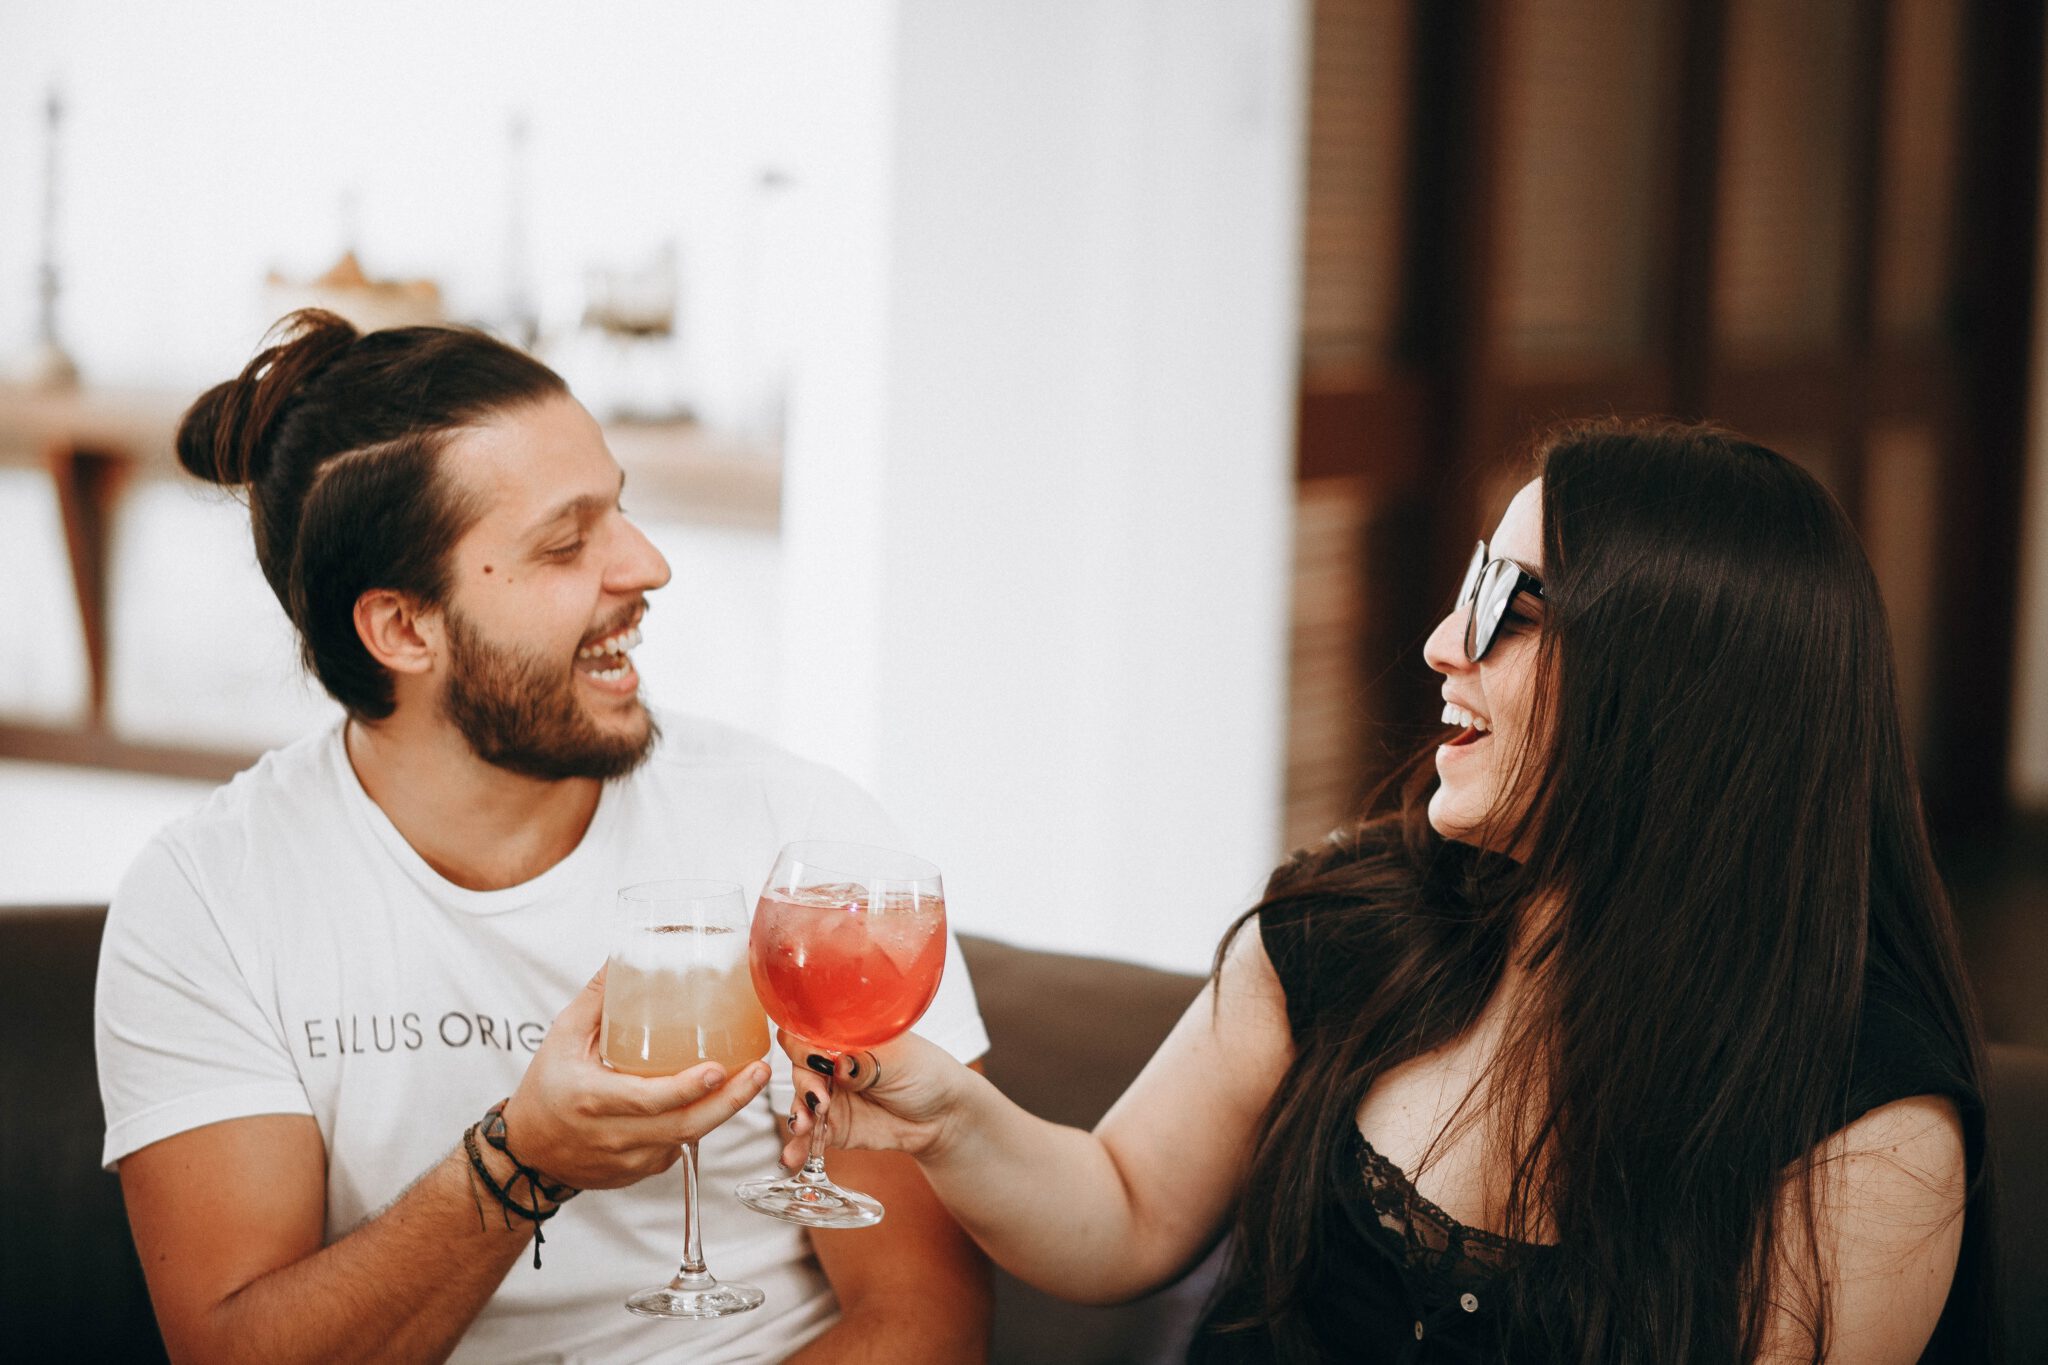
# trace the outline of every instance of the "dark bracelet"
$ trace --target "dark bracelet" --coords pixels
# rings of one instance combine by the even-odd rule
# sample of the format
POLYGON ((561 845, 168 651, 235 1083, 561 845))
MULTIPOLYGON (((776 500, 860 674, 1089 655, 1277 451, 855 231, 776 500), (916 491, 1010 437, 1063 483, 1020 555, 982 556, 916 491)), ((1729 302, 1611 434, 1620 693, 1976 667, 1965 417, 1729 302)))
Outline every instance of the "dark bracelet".
POLYGON ((509 1231, 511 1215, 515 1214, 534 1225, 534 1268, 539 1270, 541 1263, 540 1248, 546 1241, 540 1225, 559 1212, 561 1203, 580 1191, 567 1186, 550 1184, 505 1149, 502 1101, 481 1120, 463 1131, 463 1145, 475 1180, 480 1181, 501 1206, 501 1218, 509 1231), (513 1162, 516 1173, 501 1185, 493 1176, 484 1160, 477 1140, 479 1131, 513 1162), (527 1184, 527 1202, 521 1203, 514 1190, 522 1180, 527 1184), (543 1210, 539 1201, 545 1197, 555 1206, 543 1210), (494 1118, 496 1131, 495 1139, 487 1127, 494 1118))
POLYGON ((491 1105, 478 1125, 484 1140, 510 1160, 517 1171, 517 1178, 524 1178, 530 1187, 555 1204, 559 1205, 581 1192, 578 1188, 562 1183, 550 1183, 539 1172, 523 1163, 509 1148, 504 1110, 509 1101, 509 1097, 491 1105))

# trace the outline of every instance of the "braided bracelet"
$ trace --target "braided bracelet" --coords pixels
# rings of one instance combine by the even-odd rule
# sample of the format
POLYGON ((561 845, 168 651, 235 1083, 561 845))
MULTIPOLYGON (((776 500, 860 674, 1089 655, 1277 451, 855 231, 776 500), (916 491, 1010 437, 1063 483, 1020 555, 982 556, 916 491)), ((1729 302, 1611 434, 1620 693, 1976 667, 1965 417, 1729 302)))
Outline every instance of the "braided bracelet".
POLYGON ((504 1109, 509 1102, 509 1098, 498 1101, 488 1109, 478 1125, 484 1140, 510 1160, 516 1169, 517 1177, 527 1181, 531 1189, 536 1190, 551 1202, 559 1205, 581 1192, 578 1188, 562 1183, 551 1183, 545 1180, 539 1172, 521 1162, 509 1148, 504 1109))
POLYGON ((540 1248, 545 1239, 539 1225, 559 1212, 561 1204, 581 1191, 569 1186, 548 1182, 535 1171, 522 1163, 507 1149, 502 1109, 504 1100, 487 1112, 484 1118, 463 1131, 463 1145, 473 1174, 501 1205, 501 1219, 509 1231, 511 1215, 515 1214, 535 1226, 534 1265, 537 1270, 541 1266, 540 1248), (480 1131, 515 1166, 515 1173, 501 1185, 493 1176, 483 1158, 477 1140, 480 1131), (522 1179, 527 1184, 527 1203, 522 1203, 515 1197, 514 1188, 522 1179), (555 1207, 543 1210, 540 1205, 541 1198, 547 1198, 555 1207))

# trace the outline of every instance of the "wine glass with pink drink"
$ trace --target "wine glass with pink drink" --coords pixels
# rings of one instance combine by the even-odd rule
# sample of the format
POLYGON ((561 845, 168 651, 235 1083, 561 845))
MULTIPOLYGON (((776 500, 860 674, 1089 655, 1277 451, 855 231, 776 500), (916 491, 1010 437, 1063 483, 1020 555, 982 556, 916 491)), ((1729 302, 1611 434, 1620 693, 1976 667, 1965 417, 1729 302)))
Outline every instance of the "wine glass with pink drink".
MULTIPOLYGON (((937 993, 946 955, 944 893, 938 868, 908 854, 866 845, 804 841, 783 848, 755 910, 749 953, 754 989, 771 1019, 836 1062, 841 1054, 881 1045, 910 1029, 937 993)), ((813 1128, 807 1161, 795 1175, 746 1182, 735 1191, 742 1202, 758 1211, 813 1227, 850 1229, 880 1222, 884 1209, 873 1197, 838 1186, 826 1176, 823 1158, 826 1123, 813 1128)))

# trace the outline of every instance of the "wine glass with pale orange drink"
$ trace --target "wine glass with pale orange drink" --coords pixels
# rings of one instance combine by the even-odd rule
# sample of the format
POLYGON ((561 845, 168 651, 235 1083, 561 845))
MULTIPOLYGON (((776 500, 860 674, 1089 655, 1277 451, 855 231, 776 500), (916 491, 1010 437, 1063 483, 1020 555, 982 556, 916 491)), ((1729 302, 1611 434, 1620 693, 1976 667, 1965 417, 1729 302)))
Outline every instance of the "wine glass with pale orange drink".
MULTIPOLYGON (((669 880, 629 886, 619 891, 612 949, 607 963, 601 1028, 603 1060, 616 1070, 640 1076, 669 1076, 709 1061, 719 1063, 730 1076, 767 1053, 769 1042, 766 1019, 754 992, 748 961, 748 916, 743 887, 733 882, 669 880)), ((748 1311, 763 1303, 763 1291, 750 1285, 717 1281, 705 1266, 699 1218, 697 1143, 682 1143, 686 1240, 683 1262, 670 1283, 641 1291, 625 1301, 627 1309, 643 1316, 663 1318, 712 1318, 748 1311)))
MULTIPOLYGON (((859 844, 804 841, 783 848, 755 910, 749 952, 754 990, 776 1023, 836 1061, 845 1053, 876 1047, 909 1030, 937 994, 947 952, 943 882, 936 866, 907 854, 859 844)), ((794 1176, 746 1182, 735 1191, 742 1202, 758 1211, 811 1227, 848 1228, 871 1226, 883 1217, 882 1204, 866 1194, 840 1187, 826 1176, 823 1157, 825 1122, 813 1128, 807 1160, 794 1176)))

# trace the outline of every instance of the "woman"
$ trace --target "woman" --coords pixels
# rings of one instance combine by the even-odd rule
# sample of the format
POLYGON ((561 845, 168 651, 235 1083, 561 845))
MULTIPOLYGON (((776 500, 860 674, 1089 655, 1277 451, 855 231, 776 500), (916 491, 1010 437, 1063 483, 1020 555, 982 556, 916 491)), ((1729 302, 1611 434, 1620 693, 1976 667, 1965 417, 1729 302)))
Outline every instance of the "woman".
POLYGON ((1234 1228, 1234 1257, 1191 1360, 1901 1361, 1983 1357, 1989 1320, 1979 1042, 1902 735, 1883 611, 1871 571, 1841 510, 1812 478, 1778 454, 1709 428, 1598 424, 1553 436, 1424 652, 1443 682, 1447 735, 1418 762, 1399 805, 1290 860, 1224 942, 1210 986, 1092 1135, 1035 1120, 913 1036, 878 1050, 828 1103, 834 1144, 911 1151, 961 1222, 1006 1268, 1058 1295, 1110 1302, 1168 1283, 1234 1228))

